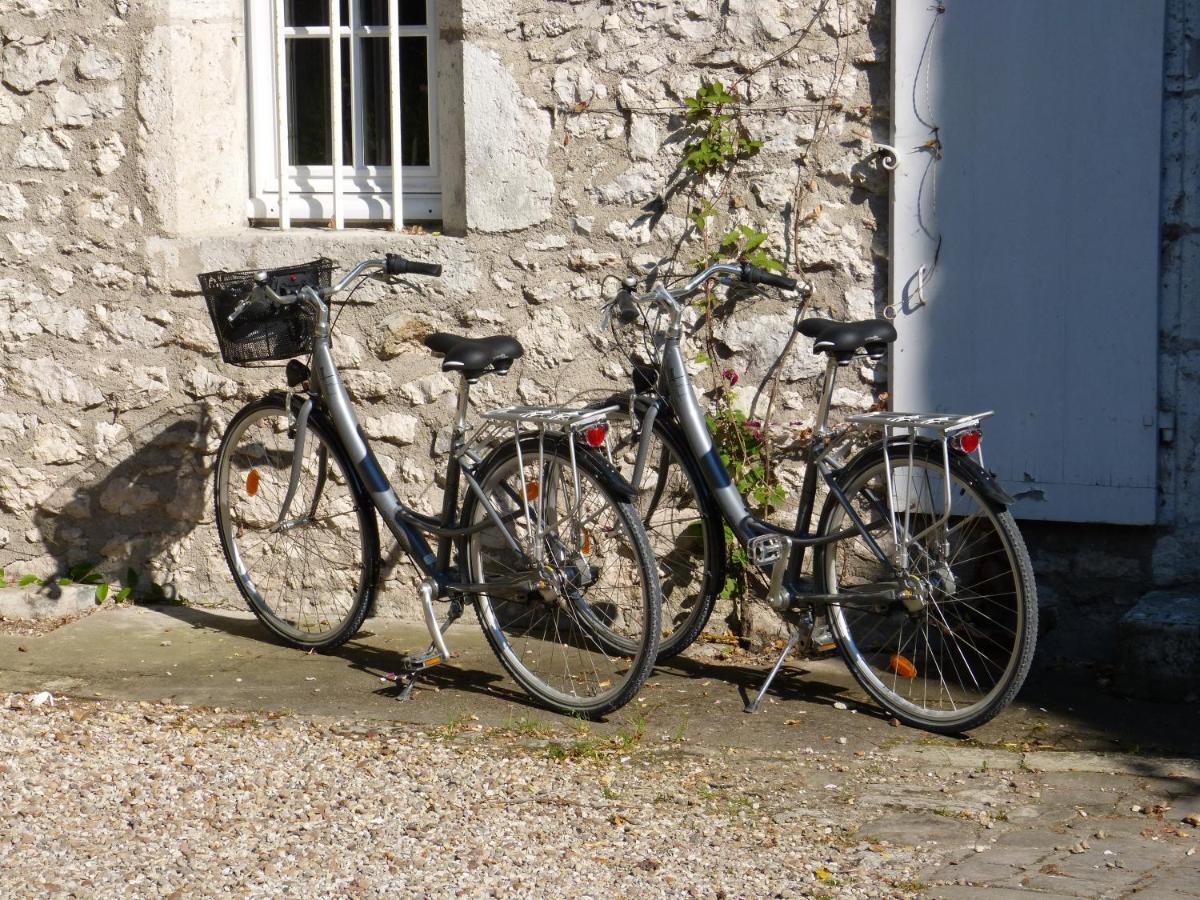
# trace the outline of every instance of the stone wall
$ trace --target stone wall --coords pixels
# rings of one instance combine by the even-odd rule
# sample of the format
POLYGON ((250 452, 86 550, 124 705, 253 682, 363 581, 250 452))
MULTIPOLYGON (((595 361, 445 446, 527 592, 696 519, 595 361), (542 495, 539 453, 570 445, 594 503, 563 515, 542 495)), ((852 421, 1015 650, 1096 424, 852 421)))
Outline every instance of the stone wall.
MULTIPOLYGON (((668 185, 680 157, 681 106, 704 80, 736 81, 750 108, 745 121, 766 142, 762 153, 742 165, 722 199, 721 215, 768 230, 775 253, 817 283, 818 309, 863 317, 879 307, 886 275, 885 179, 869 159, 873 141, 887 135, 887 7, 871 0, 640 0, 622 5, 594 0, 449 0, 439 6, 445 235, 395 235, 384 231, 250 228, 243 218, 246 187, 245 48, 239 1, 0 0, 3 65, 0 93, 0 465, 0 553, 7 571, 52 576, 85 559, 115 577, 130 567, 192 601, 231 600, 231 588, 212 525, 209 471, 222 427, 241 403, 282 381, 279 372, 223 367, 193 276, 203 270, 280 265, 325 254, 343 265, 389 250, 445 263, 444 279, 368 288, 338 322, 337 358, 403 499, 431 511, 452 386, 413 336, 430 327, 517 334, 528 349, 526 361, 477 392, 478 402, 534 401, 622 383, 621 369, 599 321, 604 276, 635 272, 674 256, 683 269, 705 251, 699 240, 676 246, 686 224, 678 201, 655 218, 642 210, 668 185)), ((720 334, 745 385, 757 385, 785 340, 794 310, 775 296, 739 310, 720 334)), ((802 350, 784 373, 781 397, 785 417, 803 423, 813 410, 816 369, 802 350)), ((412 568, 403 562, 390 571, 380 610, 400 610, 412 601, 412 568)), ((866 406, 885 373, 863 369, 837 397, 842 406, 866 406)))

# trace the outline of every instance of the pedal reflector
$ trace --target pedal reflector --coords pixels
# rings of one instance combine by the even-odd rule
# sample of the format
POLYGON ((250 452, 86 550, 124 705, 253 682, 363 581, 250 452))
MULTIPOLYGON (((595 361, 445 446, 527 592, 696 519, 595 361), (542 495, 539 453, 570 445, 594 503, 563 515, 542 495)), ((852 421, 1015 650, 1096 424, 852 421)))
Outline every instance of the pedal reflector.
POLYGON ((248 495, 252 497, 256 495, 258 491, 260 483, 260 476, 257 469, 251 469, 246 478, 246 491, 248 495))
POLYGON ((917 670, 915 666, 909 659, 902 655, 898 654, 893 654, 889 660, 889 669, 902 678, 911 679, 917 677, 917 670))

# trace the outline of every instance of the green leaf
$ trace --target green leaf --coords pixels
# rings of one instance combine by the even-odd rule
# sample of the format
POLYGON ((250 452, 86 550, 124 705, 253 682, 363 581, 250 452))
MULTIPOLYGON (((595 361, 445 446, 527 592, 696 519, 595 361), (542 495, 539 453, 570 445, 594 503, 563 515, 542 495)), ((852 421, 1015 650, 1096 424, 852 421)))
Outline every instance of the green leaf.
POLYGON ((105 582, 102 582, 95 587, 95 600, 97 604, 102 604, 107 598, 110 588, 109 584, 105 582))
POLYGON ((127 569, 125 583, 131 590, 137 587, 139 578, 138 573, 131 567, 127 569))
POLYGON ((697 364, 706 365, 711 362, 711 357, 706 352, 702 351, 696 354, 695 361, 697 364))
POLYGON ((127 599, 130 595, 132 590, 129 586, 120 589, 114 597, 114 602, 120 603, 127 599))
POLYGON ((22 577, 18 582, 18 586, 24 587, 39 582, 38 576, 29 574, 22 577))

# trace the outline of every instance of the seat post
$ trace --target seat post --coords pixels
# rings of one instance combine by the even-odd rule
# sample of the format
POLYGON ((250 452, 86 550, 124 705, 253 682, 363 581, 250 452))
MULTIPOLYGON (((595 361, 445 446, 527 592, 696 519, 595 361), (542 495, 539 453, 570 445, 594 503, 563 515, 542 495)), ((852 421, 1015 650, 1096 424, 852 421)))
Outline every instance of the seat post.
POLYGON ((820 435, 827 431, 827 421, 838 364, 834 356, 831 352, 828 357, 823 391, 813 429, 814 434, 820 435))
POLYGON ((460 438, 467 432, 467 415, 469 407, 469 394, 471 381, 464 373, 460 378, 458 390, 454 439, 460 438))

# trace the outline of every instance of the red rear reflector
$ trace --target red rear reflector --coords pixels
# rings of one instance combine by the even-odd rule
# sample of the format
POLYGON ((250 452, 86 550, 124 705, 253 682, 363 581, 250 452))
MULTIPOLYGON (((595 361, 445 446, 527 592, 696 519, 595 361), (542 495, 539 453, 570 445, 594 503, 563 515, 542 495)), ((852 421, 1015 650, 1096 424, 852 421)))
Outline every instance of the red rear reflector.
POLYGON ((968 454, 973 453, 979 448, 982 436, 980 431, 970 431, 960 435, 956 438, 956 442, 959 449, 968 454))
POLYGON ((600 424, 585 430, 584 435, 587 442, 592 448, 599 448, 604 444, 608 428, 606 424, 600 424))

